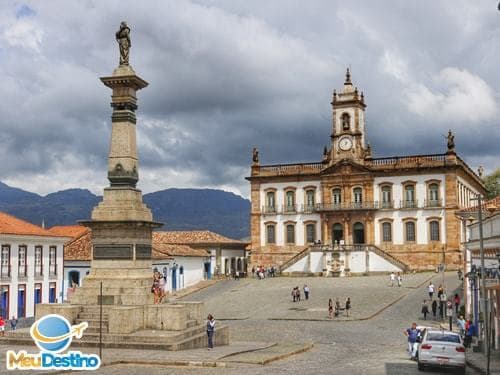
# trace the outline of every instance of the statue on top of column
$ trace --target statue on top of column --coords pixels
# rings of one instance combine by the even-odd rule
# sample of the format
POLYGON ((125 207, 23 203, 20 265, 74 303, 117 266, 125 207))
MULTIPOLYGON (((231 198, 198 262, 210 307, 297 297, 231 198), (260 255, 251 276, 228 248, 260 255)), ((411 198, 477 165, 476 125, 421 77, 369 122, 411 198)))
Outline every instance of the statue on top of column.
POLYGON ((455 138, 451 130, 449 130, 447 137, 447 144, 448 152, 454 152, 455 150, 455 145, 454 138, 455 138))
POLYGON ((255 146, 252 151, 252 160, 254 164, 258 164, 259 162, 259 153, 257 148, 255 146))
POLYGON ((116 33, 116 39, 119 45, 120 55, 120 65, 129 65, 129 51, 131 46, 130 35, 130 29, 124 20, 120 25, 120 29, 116 33))

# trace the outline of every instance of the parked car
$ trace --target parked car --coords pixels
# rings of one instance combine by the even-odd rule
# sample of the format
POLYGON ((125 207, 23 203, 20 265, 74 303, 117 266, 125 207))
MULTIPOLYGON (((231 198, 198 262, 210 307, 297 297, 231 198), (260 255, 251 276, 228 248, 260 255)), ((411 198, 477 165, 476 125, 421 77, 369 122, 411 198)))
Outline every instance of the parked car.
POLYGON ((465 358, 465 348, 463 344, 462 339, 458 333, 444 330, 426 329, 424 333, 418 349, 418 368, 421 372, 428 366, 446 367, 453 368, 457 368, 461 374, 465 374, 466 359, 465 358))

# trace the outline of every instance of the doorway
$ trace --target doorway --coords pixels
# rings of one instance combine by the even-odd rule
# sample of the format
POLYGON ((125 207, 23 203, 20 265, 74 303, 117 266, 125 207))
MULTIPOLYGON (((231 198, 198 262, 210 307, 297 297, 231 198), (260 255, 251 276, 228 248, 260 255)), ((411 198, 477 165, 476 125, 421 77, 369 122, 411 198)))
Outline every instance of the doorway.
POLYGON ((1 299, 0 314, 4 319, 8 319, 9 317, 9 287, 7 286, 2 286, 1 289, 1 299))
POLYGON ((18 318, 25 317, 26 294, 25 285, 19 285, 18 290, 18 307, 17 316, 18 318))
POLYGON ((361 222, 355 222, 353 226, 353 243, 356 244, 363 244, 365 243, 365 239, 364 226, 361 222))
POLYGON ((343 225, 340 223, 334 223, 332 227, 332 238, 333 244, 339 244, 342 239, 343 241, 343 225))
POLYGON ((171 283, 172 287, 172 291, 175 291, 177 288, 177 268, 176 266, 172 268, 172 281, 171 283))

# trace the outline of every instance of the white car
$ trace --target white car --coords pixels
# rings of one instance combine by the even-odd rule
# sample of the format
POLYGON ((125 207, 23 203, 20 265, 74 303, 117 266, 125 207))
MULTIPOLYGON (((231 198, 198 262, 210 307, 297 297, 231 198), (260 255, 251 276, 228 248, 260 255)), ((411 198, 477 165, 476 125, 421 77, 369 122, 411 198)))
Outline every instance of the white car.
POLYGON ((461 374, 465 374, 466 361, 465 354, 465 348, 459 334, 450 331, 431 329, 426 329, 424 333, 418 349, 418 369, 422 371, 424 370, 426 366, 432 366, 458 368, 461 374))

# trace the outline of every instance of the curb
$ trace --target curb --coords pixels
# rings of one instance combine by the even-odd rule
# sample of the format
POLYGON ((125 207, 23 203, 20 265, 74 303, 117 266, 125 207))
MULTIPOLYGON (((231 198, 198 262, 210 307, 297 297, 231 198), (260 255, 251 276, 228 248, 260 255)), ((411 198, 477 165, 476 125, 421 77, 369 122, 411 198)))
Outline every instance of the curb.
POLYGON ((471 368, 480 373, 481 374, 486 374, 486 370, 482 368, 470 361, 466 359, 466 365, 471 368))
POLYGON ((151 365, 169 366, 176 367, 226 367, 226 363, 217 361, 204 361, 182 360, 162 360, 158 361, 152 360, 147 361, 143 360, 117 360, 104 363, 101 367, 106 366, 111 366, 123 364, 151 365))
POLYGON ((261 348, 255 349, 249 349, 243 350, 229 354, 226 355, 218 358, 218 360, 229 358, 232 356, 253 352, 261 350, 264 350, 278 345, 278 343, 270 343, 270 344, 261 348))
POLYGON ((197 292, 214 285, 219 281, 217 280, 211 280, 211 282, 201 286, 201 287, 188 291, 184 294, 180 295, 172 295, 173 298, 171 299, 174 301, 168 301, 171 302, 176 301, 197 292))
POLYGON ((303 353, 307 351, 308 351, 314 347, 314 343, 309 343, 303 347, 288 353, 283 354, 272 357, 267 359, 260 362, 261 365, 265 365, 271 362, 287 358, 297 354, 303 353))

